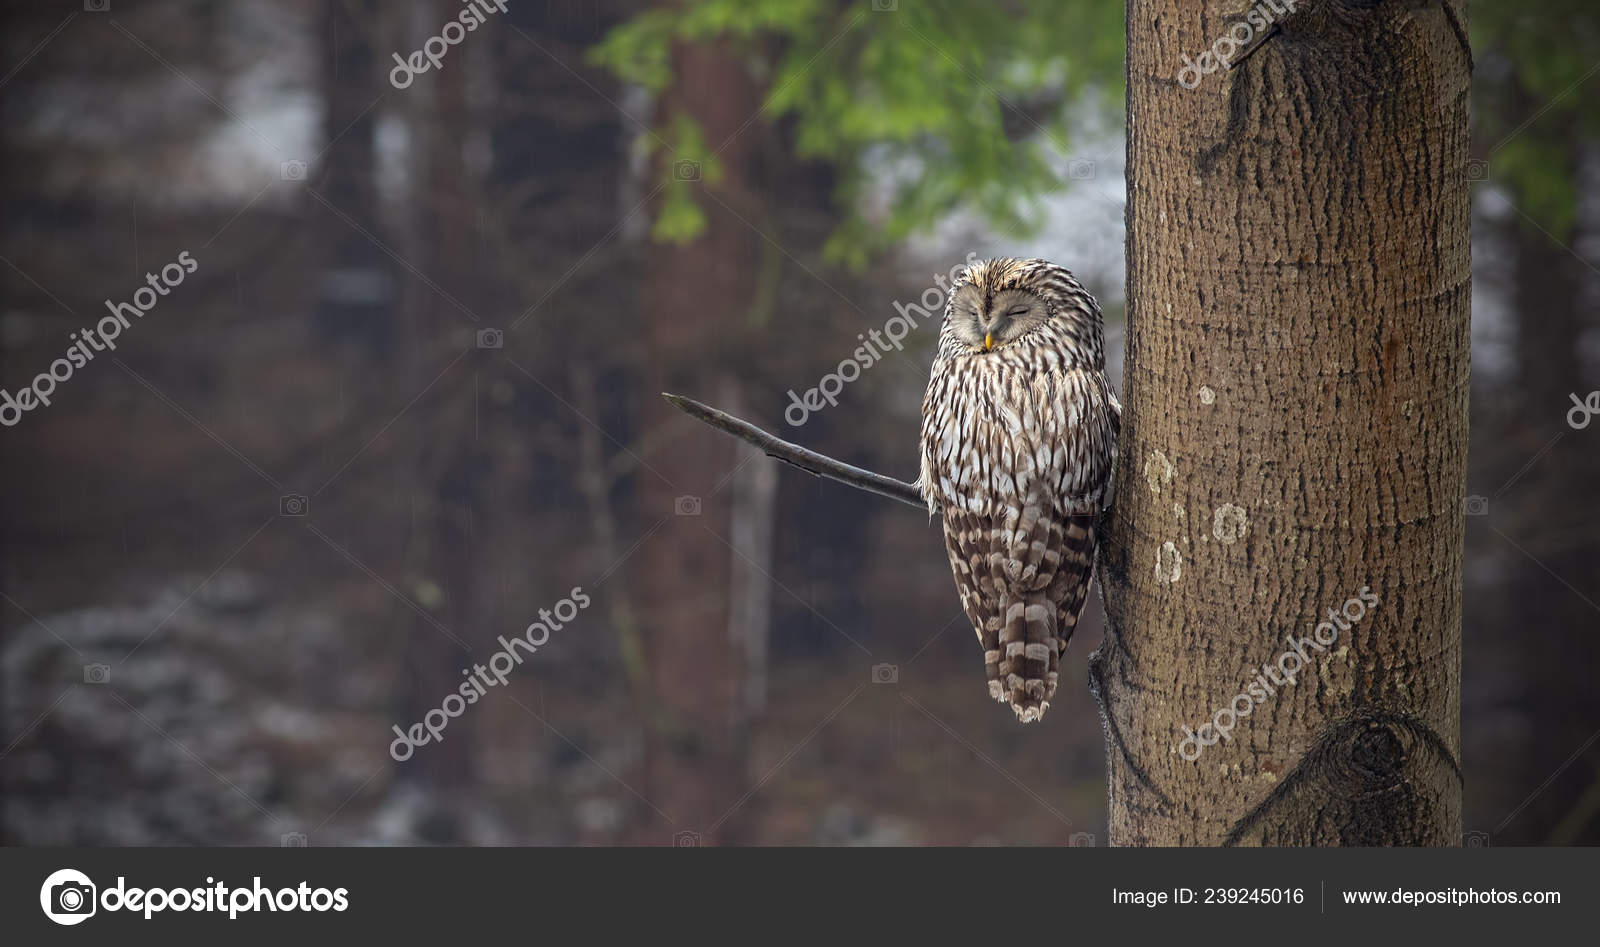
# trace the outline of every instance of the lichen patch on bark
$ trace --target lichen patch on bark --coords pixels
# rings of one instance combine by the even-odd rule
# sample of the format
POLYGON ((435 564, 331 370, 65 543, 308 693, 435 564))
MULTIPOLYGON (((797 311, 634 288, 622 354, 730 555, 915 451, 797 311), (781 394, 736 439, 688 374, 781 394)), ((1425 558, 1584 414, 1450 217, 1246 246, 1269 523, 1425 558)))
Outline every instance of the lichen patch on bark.
POLYGON ((1152 451, 1147 459, 1144 469, 1145 478, 1153 494, 1159 496, 1164 486, 1170 484, 1175 474, 1175 469, 1172 463, 1160 449, 1152 451))
POLYGON ((1155 571, 1157 580, 1170 583, 1175 583, 1181 578, 1182 570, 1182 555, 1173 542, 1167 540, 1157 551, 1155 571))
POLYGON ((1241 507, 1231 503, 1225 503, 1214 511, 1213 535, 1223 544, 1231 544, 1245 537, 1249 527, 1248 513, 1241 507))

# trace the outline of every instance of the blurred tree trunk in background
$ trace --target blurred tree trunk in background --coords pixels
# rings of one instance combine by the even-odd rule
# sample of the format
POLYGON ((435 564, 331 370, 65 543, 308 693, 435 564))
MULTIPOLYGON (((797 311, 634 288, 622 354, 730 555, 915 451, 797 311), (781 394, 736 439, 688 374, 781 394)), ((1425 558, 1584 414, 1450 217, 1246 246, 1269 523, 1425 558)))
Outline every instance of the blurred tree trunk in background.
MULTIPOLYGON (((768 660, 771 628, 773 551, 779 466, 766 461, 764 453, 748 445, 738 446, 738 464, 727 485, 731 501, 729 544, 737 551, 730 561, 729 641, 742 652, 742 722, 747 724, 765 708, 768 688, 768 660)), ((738 386, 730 383, 718 401, 740 416, 748 415, 738 386)))
MULTIPOLYGON (((515 392, 516 410, 500 409, 499 448, 536 445, 524 480, 513 482, 530 519, 554 508, 564 533, 541 530, 528 540, 525 521, 492 524, 521 534, 532 552, 512 573, 536 591, 527 600, 582 584, 596 604, 540 662, 530 679, 539 681, 538 705, 511 705, 505 723, 526 744, 535 766, 564 766, 572 735, 589 752, 603 746, 582 738, 571 717, 549 713, 542 700, 547 692, 560 693, 559 679, 581 682, 586 704, 630 740, 615 772, 631 785, 642 785, 643 760, 633 739, 649 709, 634 588, 639 559, 630 553, 658 518, 631 523, 625 514, 628 493, 640 479, 655 476, 634 458, 649 455, 650 432, 633 423, 644 371, 652 356, 640 331, 646 320, 636 312, 645 249, 629 227, 644 220, 642 169, 633 167, 640 120, 641 96, 586 60, 586 53, 628 12, 617 4, 561 0, 544 4, 512 4, 499 18, 506 28, 476 34, 496 49, 490 112, 483 123, 492 160, 485 188, 489 205, 487 252, 499 255, 511 298, 501 375, 515 392), (604 702, 595 700, 594 680, 615 686, 604 702)), ((669 843, 671 830, 645 805, 634 805, 613 825, 558 826, 577 845, 615 842, 652 825, 641 841, 669 843)), ((524 802, 547 810, 540 823, 555 824, 574 790, 593 803, 605 797, 593 788, 572 789, 553 781, 524 802)), ((541 599, 504 623, 519 629, 535 618, 531 608, 551 604, 541 599)))
MULTIPOLYGON (((1553 235, 1517 212, 1506 219, 1517 327, 1517 398, 1505 459, 1509 467, 1488 507, 1482 541, 1508 564, 1501 599, 1515 648, 1519 692, 1510 699, 1526 726, 1515 741, 1521 759, 1510 770, 1520 775, 1504 805, 1506 822, 1472 827, 1485 833, 1507 829, 1514 844, 1575 844, 1573 834, 1596 816, 1594 768, 1578 767, 1576 779, 1549 786, 1532 801, 1536 811, 1513 810, 1539 782, 1541 773, 1555 771, 1592 735, 1600 704, 1593 682, 1600 655, 1595 602, 1580 590, 1597 588, 1600 548, 1592 505, 1600 475, 1600 454, 1586 438, 1595 430, 1573 430, 1566 420, 1575 393, 1582 400, 1598 386, 1583 372, 1581 338, 1585 325, 1581 260, 1558 239, 1582 245, 1572 234, 1553 235), (1555 836, 1525 834, 1526 827, 1558 825, 1555 836), (1588 811, 1576 824, 1562 821, 1577 805, 1588 811)), ((1561 171, 1571 180, 1580 180, 1581 146, 1573 136, 1561 171)))
MULTIPOLYGON (((636 312, 651 357, 644 373, 639 424, 642 431, 684 428, 649 457, 638 479, 638 520, 644 524, 667 516, 662 538, 641 546, 638 594, 656 713, 651 714, 647 795, 681 830, 701 833, 707 842, 734 840, 734 823, 724 823, 744 789, 742 702, 743 655, 728 633, 731 571, 729 492, 717 489, 741 459, 730 440, 700 425, 687 425, 659 396, 662 391, 724 391, 738 381, 705 368, 719 363, 738 337, 756 293, 757 238, 714 202, 708 200, 707 229, 691 243, 653 246, 636 312)), ((714 187, 720 201, 747 218, 756 218, 750 186, 756 147, 767 130, 757 117, 762 98, 740 56, 722 43, 680 44, 674 56, 674 81, 663 97, 655 127, 669 127, 681 117, 698 122, 722 172, 714 187)), ((663 147, 657 159, 669 163, 680 160, 663 147)), ((703 166, 674 173, 704 175, 703 166)))
MULTIPOLYGON (((462 645, 493 641, 486 606, 493 575, 481 551, 487 547, 485 507, 494 475, 490 455, 480 447, 476 378, 483 359, 499 352, 475 349, 479 330, 505 328, 481 317, 484 299, 492 297, 471 209, 480 206, 479 171, 466 158, 477 127, 468 88, 473 64, 465 57, 402 90, 382 90, 407 120, 412 147, 408 149, 410 196, 390 213, 399 232, 386 242, 428 278, 404 280, 406 290, 394 304, 394 340, 379 369, 389 376, 372 412, 380 420, 396 418, 396 472, 404 507, 396 513, 407 526, 392 552, 399 591, 428 615, 397 606, 396 625, 406 630, 405 720, 419 720, 462 683, 459 669, 472 665, 476 656, 462 645)), ((423 840, 437 844, 473 843, 471 819, 478 813, 471 792, 479 783, 469 728, 461 728, 407 760, 396 775, 422 785, 428 807, 416 827, 423 840)), ((434 0, 423 22, 442 23, 452 19, 459 5, 448 0, 434 0)), ((396 9, 393 34, 402 48, 412 48, 407 11, 396 9)))
POLYGON ((1457 844, 1460 839, 1460 609, 1469 360, 1468 58, 1441 7, 1331 0, 1295 14, 1235 70, 1200 74, 1193 90, 1174 81, 1185 64, 1227 31, 1238 3, 1131 0, 1128 9, 1128 355, 1116 504, 1101 554, 1109 633, 1090 665, 1107 727, 1111 842, 1121 845, 1457 844), (1312 627, 1348 606, 1337 640, 1323 652, 1312 627), (1227 740, 1201 726, 1241 708, 1227 740))
MULTIPOLYGON (((375 94, 369 78, 382 72, 375 48, 381 22, 374 0, 327 0, 320 21, 322 110, 320 133, 326 151, 309 173, 318 192, 347 215, 371 228, 378 227, 375 94)), ((330 340, 356 343, 359 349, 382 360, 393 343, 393 281, 386 258, 372 240, 334 215, 324 213, 316 236, 324 245, 319 254, 323 266, 316 276, 319 329, 330 340)))

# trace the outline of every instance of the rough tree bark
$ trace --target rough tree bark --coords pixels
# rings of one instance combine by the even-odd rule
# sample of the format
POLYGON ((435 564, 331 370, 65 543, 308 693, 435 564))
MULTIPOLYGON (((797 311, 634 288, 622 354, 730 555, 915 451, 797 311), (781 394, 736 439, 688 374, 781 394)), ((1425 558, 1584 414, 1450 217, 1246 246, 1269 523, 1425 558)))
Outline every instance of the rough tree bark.
POLYGON ((1128 7, 1128 342, 1116 506, 1105 526, 1102 571, 1109 628, 1090 669, 1107 730, 1111 842, 1123 845, 1458 845, 1462 826, 1459 758, 1460 610, 1469 361, 1469 195, 1465 170, 1470 63, 1456 11, 1435 2, 1305 2, 1234 68, 1179 83, 1178 69, 1228 31, 1238 0, 1130 0, 1128 7), (1313 630, 1352 600, 1362 603, 1322 631, 1324 651, 1313 630))
MULTIPOLYGON (((1228 70, 1180 85, 1178 71, 1228 29, 1239 0, 1130 0, 1128 7, 1129 204, 1128 220, 1129 327, 1116 503, 1104 520, 1100 572, 1110 621, 1089 673, 1106 722, 1111 843, 1121 845, 1441 845, 1460 843, 1460 605, 1468 416, 1470 253, 1466 159, 1470 57, 1459 12, 1435 2, 1330 0, 1270 7, 1279 23, 1228 70)), ((802 469, 917 506, 912 486, 820 456, 698 403, 669 394, 673 405, 802 469)))

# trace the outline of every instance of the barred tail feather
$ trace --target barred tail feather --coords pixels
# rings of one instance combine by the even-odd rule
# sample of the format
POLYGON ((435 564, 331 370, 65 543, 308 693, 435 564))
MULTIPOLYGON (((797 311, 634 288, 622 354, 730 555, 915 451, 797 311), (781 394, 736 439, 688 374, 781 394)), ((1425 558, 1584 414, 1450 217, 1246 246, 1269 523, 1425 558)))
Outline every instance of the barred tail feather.
POLYGON ((1021 722, 1031 722, 1042 717, 1057 688, 1059 659, 1062 644, 1056 636, 1056 609, 1044 593, 1034 593, 1006 604, 999 640, 1000 650, 996 678, 990 682, 990 692, 996 699, 1010 704, 1021 722))

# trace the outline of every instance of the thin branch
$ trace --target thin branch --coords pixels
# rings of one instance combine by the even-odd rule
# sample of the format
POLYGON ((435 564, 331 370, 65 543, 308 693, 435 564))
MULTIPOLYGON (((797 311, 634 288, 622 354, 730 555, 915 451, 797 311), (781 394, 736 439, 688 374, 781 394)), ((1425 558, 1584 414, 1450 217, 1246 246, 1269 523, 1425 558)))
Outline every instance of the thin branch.
POLYGON ((663 397, 674 406, 694 418, 756 446, 770 456, 815 475, 826 478, 925 510, 927 505, 917 487, 913 484, 850 465, 781 439, 748 422, 689 398, 664 392, 663 397))

